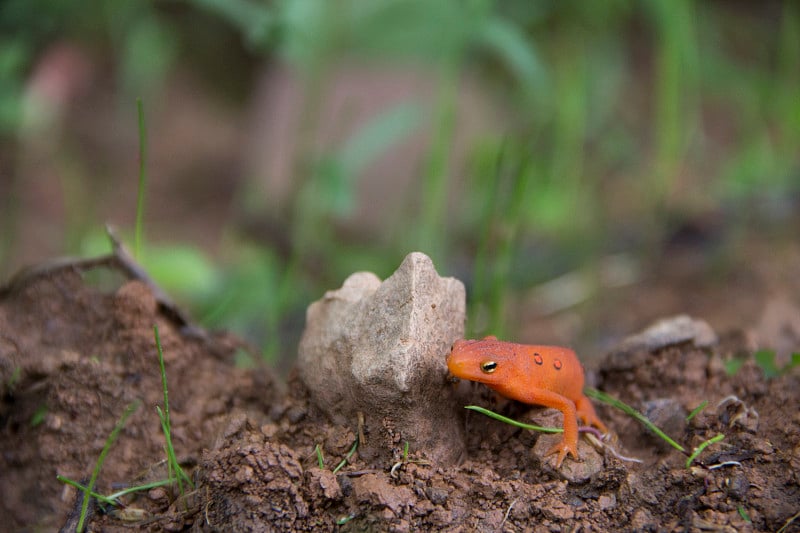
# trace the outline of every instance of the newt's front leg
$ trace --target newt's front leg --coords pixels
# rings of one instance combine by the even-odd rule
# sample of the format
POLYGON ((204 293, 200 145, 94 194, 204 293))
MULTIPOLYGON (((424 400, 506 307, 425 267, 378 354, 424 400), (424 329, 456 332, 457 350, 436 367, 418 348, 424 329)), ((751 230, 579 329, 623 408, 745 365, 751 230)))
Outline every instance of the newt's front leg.
POLYGON ((575 404, 567 398, 554 392, 541 389, 534 389, 526 393, 526 398, 522 400, 526 403, 542 405, 548 407, 554 408, 562 412, 563 416, 563 427, 564 431, 562 440, 550 448, 544 455, 547 456, 557 453, 556 468, 560 467, 564 459, 568 453, 575 459, 579 459, 577 446, 578 436, 577 413, 575 404))

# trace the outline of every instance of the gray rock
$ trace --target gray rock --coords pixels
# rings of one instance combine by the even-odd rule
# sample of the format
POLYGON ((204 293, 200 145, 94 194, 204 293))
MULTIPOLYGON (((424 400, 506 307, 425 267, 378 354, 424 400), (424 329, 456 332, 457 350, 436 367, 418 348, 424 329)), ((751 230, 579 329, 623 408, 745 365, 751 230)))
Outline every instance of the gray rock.
POLYGON ((700 319, 695 319, 687 315, 678 315, 657 321, 638 334, 627 337, 615 351, 622 353, 629 353, 639 351, 653 352, 671 346, 689 343, 698 348, 708 348, 714 346, 718 340, 716 334, 708 323, 700 319))
POLYGON ((408 255, 395 273, 382 283, 373 273, 361 272, 351 275, 340 289, 328 292, 308 308, 306 327, 300 343, 298 364, 300 376, 311 392, 313 402, 335 422, 355 427, 359 411, 364 414, 368 433, 367 444, 362 443, 359 453, 373 449, 388 452, 391 447, 406 441, 432 459, 447 462, 455 461, 463 452, 460 406, 454 399, 452 389, 447 383, 446 357, 454 340, 464 337, 465 289, 461 282, 453 278, 442 278, 437 274, 430 258, 421 253, 415 252, 408 255))
MULTIPOLYGON (((563 479, 571 483, 583 484, 603 470, 605 466, 604 458, 586 439, 583 435, 579 433, 578 446, 579 460, 575 460, 569 453, 559 468, 555 468, 556 454, 545 455, 551 448, 563 438, 563 434, 550 434, 544 433, 539 435, 531 451, 531 459, 533 465, 547 472, 555 477, 563 479)), ((557 410, 550 408, 543 408, 533 419, 533 423, 546 427, 563 427, 563 415, 557 410)))
POLYGON ((554 465, 556 455, 544 456, 550 448, 561 440, 562 434, 543 434, 537 440, 531 451, 532 463, 552 475, 575 484, 585 483, 593 476, 602 471, 605 465, 603 456, 581 437, 578 441, 578 452, 581 458, 576 461, 571 455, 567 456, 561 466, 557 470, 554 465))
MULTIPOLYGON (((686 417, 688 414, 679 401, 673 398, 658 398, 647 401, 643 403, 643 414, 654 424, 668 435, 679 440, 684 433, 687 424, 686 417)), ((654 437, 657 445, 664 450, 672 448, 669 444, 659 437, 654 437)))

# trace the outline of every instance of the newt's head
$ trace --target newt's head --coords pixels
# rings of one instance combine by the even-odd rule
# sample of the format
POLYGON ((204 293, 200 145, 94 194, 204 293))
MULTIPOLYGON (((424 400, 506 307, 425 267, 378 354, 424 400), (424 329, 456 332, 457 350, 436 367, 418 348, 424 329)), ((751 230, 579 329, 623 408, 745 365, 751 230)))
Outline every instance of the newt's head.
POLYGON ((516 366, 516 358, 513 350, 508 349, 511 343, 502 342, 492 338, 478 340, 456 340, 447 359, 447 363, 450 373, 457 377, 490 385, 499 385, 505 383, 516 366))

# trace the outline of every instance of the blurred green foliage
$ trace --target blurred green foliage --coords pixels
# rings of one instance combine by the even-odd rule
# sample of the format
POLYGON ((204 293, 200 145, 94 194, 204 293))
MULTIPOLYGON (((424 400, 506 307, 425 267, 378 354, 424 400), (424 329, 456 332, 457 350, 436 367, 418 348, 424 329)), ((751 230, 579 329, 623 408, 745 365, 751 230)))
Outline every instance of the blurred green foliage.
POLYGON ((767 378, 774 378, 787 373, 796 367, 800 365, 800 353, 795 353, 791 354, 790 359, 783 367, 779 367, 776 362, 776 353, 771 350, 758 350, 753 355, 756 363, 762 370, 767 378))
MULTIPOLYGON (((792 353, 787 361, 781 367, 776 360, 776 352, 772 350, 762 349, 753 353, 752 356, 756 364, 762 371, 767 379, 775 378, 787 374, 797 367, 800 367, 800 353, 792 353)), ((749 354, 740 356, 733 357, 725 361, 725 370, 727 374, 731 376, 736 374, 748 359, 749 354)))
MULTIPOLYGON (((13 135, 20 119, 25 80, 39 51, 49 42, 64 37, 110 49, 126 102, 159 91, 171 66, 195 53, 210 56, 217 35, 230 30, 240 37, 247 54, 257 59, 279 59, 304 73, 308 90, 304 112, 312 116, 325 93, 327 74, 343 59, 423 64, 429 68, 439 88, 433 108, 427 162, 421 170, 420 208, 408 212, 407 224, 381 242, 351 242, 338 237, 331 224, 354 212, 358 174, 390 147, 418 132, 425 111, 410 103, 387 109, 329 153, 311 154, 301 139, 296 149, 295 191, 285 211, 290 243, 287 252, 240 238, 226 252, 227 264, 217 265, 201 252, 183 247, 146 249, 144 262, 168 290, 185 294, 209 324, 255 333, 269 355, 291 351, 292 335, 307 303, 357 269, 388 275, 411 248, 432 255, 441 272, 465 277, 470 291, 471 333, 507 333, 516 326, 506 315, 509 294, 582 266, 592 269, 601 255, 622 250, 648 255, 665 239, 675 222, 709 210, 721 212, 732 225, 750 223, 750 215, 773 216, 800 191, 800 9, 794 0, 757 5, 673 0, 587 2, 543 0, 211 0, 147 1, 7 0, 0 7, 0 135, 13 135), (486 88, 510 112, 504 133, 488 135, 470 150, 461 203, 453 212, 449 160, 455 134, 459 82, 466 73, 478 75, 486 88)), ((245 184, 240 196, 243 210, 264 209, 245 184)))
POLYGON ((113 51, 114 58, 119 64, 120 81, 127 94, 140 94, 158 85, 175 58, 178 45, 165 17, 160 14, 155 2, 134 0, 6 0, 0 4, 0 95, 0 136, 12 133, 20 125, 24 96, 24 83, 39 53, 50 44, 58 40, 72 40, 103 49, 107 47, 113 51))

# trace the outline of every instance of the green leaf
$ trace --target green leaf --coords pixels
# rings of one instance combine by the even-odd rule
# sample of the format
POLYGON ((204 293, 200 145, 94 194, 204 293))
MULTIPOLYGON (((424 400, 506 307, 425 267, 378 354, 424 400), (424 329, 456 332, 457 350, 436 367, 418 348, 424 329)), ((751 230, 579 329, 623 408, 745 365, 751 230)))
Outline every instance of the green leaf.
POLYGON ((744 364, 745 359, 741 358, 733 358, 724 362, 724 368, 725 372, 728 376, 732 376, 736 374, 744 364))
POLYGON ((777 367, 775 360, 775 352, 771 350, 760 350, 754 353, 754 358, 757 364, 762 370, 767 378, 772 378, 780 375, 782 370, 777 367))
POLYGON ((162 288, 168 293, 176 292, 190 295, 204 292, 217 281, 217 272, 211 261, 199 248, 185 245, 173 245, 171 246, 147 247, 144 251, 142 263, 145 268, 162 288))
POLYGON ((30 420, 30 427, 36 427, 43 423, 48 412, 48 409, 46 405, 40 405, 36 410, 32 416, 30 420))

